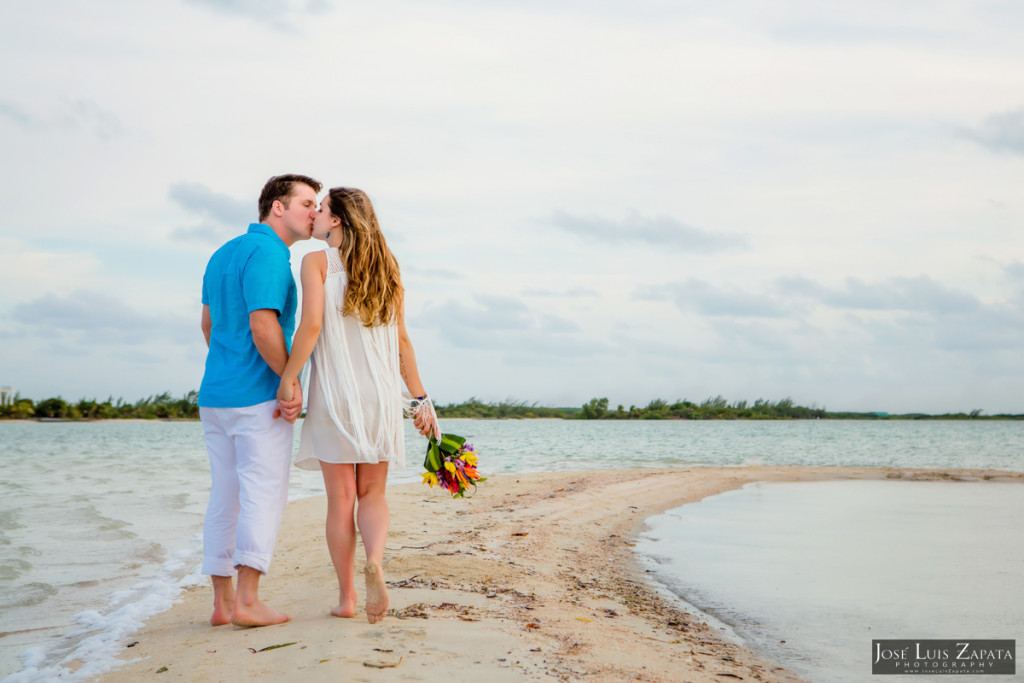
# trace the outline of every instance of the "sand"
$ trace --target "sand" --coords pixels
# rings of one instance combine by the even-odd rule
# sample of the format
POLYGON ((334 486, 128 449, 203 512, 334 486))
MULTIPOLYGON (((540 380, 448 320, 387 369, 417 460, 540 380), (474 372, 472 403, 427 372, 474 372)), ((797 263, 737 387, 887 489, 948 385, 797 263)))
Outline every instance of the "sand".
MULTIPOLYGON (((380 624, 369 625, 361 609, 354 619, 337 619, 327 613, 337 599, 337 584, 323 538, 324 497, 289 503, 270 575, 262 581, 261 596, 269 604, 292 615, 291 623, 254 629, 208 626, 212 594, 208 586, 190 588, 174 608, 151 619, 124 652, 125 665, 99 679, 105 681, 235 681, 251 677, 277 681, 575 681, 693 681, 754 680, 780 682, 800 680, 788 671, 727 640, 718 631, 678 608, 646 575, 631 549, 648 516, 753 482, 855 479, 896 479, 1024 481, 1024 473, 942 470, 894 470, 878 468, 745 467, 620 470, 492 476, 471 500, 450 500, 443 491, 409 483, 388 489, 393 520, 384 564, 392 611, 380 624)), ((361 569, 362 548, 357 549, 357 569, 361 569)))

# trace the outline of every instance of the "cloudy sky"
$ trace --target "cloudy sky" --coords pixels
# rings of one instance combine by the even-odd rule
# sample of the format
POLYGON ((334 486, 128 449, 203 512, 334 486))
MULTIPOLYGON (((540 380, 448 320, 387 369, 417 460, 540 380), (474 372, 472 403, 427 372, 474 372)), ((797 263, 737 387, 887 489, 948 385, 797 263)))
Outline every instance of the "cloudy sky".
MULTIPOLYGON (((198 388, 205 352, 199 325, 201 275, 212 250, 255 220, 256 197, 267 176, 303 172, 332 185, 361 186, 373 198, 407 285, 407 319, 428 390, 441 401, 517 399, 572 406, 601 395, 626 406, 661 398, 792 399, 836 410, 1024 412, 1024 46, 1024 5, 1006 0, 764 0, 414 1, 268 0, 53 1, 6 4, 0 31, 0 383, 33 398, 138 397, 198 388)), ((301 243, 292 250, 295 267, 318 243, 301 243)))

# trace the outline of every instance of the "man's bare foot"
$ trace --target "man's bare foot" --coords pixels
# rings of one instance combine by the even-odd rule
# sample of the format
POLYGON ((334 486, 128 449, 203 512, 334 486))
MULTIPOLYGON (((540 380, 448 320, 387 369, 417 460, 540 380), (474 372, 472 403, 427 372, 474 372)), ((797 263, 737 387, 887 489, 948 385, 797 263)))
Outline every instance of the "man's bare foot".
POLYGON ((236 598, 232 577, 211 576, 214 589, 214 609, 209 621, 212 626, 216 626, 225 625, 231 623, 231 615, 236 598))
POLYGON ((366 602, 365 609, 367 618, 370 624, 380 622, 384 617, 390 605, 381 567, 368 564, 364 569, 364 573, 366 588, 366 602))
POLYGON ((210 625, 215 626, 225 625, 232 622, 232 604, 223 604, 219 602, 215 602, 214 610, 210 619, 210 625))
POLYGON ((231 615, 231 623, 240 627, 253 627, 271 625, 284 623, 290 620, 290 616, 284 613, 276 611, 258 600, 247 606, 237 602, 231 615))

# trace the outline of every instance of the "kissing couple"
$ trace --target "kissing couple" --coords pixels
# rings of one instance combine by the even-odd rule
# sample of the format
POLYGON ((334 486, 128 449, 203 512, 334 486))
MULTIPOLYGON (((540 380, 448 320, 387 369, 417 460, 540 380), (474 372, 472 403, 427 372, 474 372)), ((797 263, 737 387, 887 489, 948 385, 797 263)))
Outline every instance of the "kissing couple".
POLYGON ((268 572, 286 502, 293 447, 293 427, 304 406, 299 374, 310 358, 307 414, 302 424, 296 467, 322 471, 327 497, 326 541, 339 583, 338 603, 329 612, 341 618, 357 614, 355 575, 356 526, 365 546, 365 615, 371 624, 385 618, 389 603, 381 564, 390 517, 385 492, 389 466, 404 468, 403 414, 411 411, 420 434, 441 437, 436 413, 422 383, 404 317, 404 291, 397 262, 382 233, 372 203, 363 190, 340 187, 329 189, 318 202, 322 184, 308 176, 289 174, 269 178, 258 200, 258 222, 219 248, 209 260, 202 284, 202 329, 209 349, 198 400, 210 465, 211 493, 204 523, 202 573, 211 576, 214 597, 211 625, 257 626, 284 623, 291 617, 259 601, 259 579, 268 572), (305 255, 301 263, 302 317, 296 330, 297 290, 291 268, 289 247, 312 236, 327 243, 325 249, 305 255))

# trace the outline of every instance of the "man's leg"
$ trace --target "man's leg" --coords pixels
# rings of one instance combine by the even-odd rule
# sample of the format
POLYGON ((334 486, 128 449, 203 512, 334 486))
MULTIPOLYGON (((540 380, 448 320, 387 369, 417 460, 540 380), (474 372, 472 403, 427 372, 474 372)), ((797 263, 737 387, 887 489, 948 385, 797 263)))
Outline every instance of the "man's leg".
POLYGON ((288 615, 269 608, 259 600, 258 587, 261 575, 268 572, 286 501, 293 442, 293 426, 282 419, 272 418, 277 401, 268 402, 239 410, 233 429, 238 465, 240 509, 234 563, 238 571, 238 585, 232 620, 235 625, 255 626, 282 623, 289 620, 288 615))
POLYGON ((232 583, 236 528, 239 509, 238 490, 234 445, 225 431, 221 412, 217 409, 201 408, 200 413, 204 430, 204 438, 210 462, 211 480, 211 492, 204 522, 203 540, 204 544, 202 573, 210 575, 214 591, 214 605, 210 623, 215 626, 230 623, 235 600, 235 592, 232 583))

